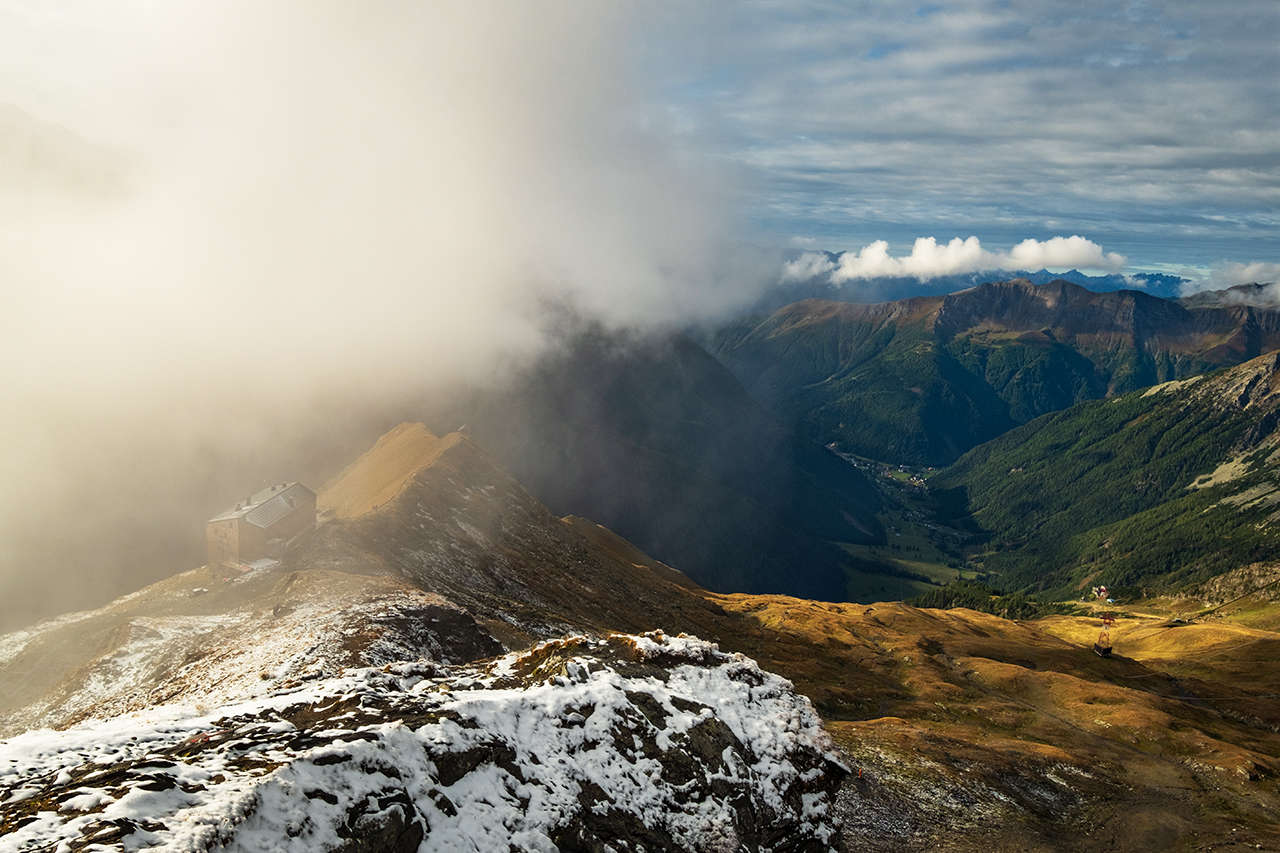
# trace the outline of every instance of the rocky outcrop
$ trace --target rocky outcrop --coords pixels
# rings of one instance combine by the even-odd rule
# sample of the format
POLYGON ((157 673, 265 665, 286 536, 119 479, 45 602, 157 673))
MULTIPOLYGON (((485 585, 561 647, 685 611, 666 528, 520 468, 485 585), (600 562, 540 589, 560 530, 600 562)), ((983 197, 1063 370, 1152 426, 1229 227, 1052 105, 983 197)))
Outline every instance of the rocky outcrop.
POLYGON ((557 641, 469 668, 417 662, 362 669, 201 715, 173 706, 59 732, 36 731, 0 743, 0 833, 17 849, 130 850, 140 847, 188 851, 258 849, 392 853, 420 850, 819 851, 836 848, 833 793, 847 772, 838 762, 808 701, 794 694, 790 683, 701 640, 657 634, 557 641))
POLYGON ((382 665, 393 661, 424 660, 460 664, 501 654, 505 648, 468 613, 437 594, 425 593, 396 580, 322 571, 260 571, 211 587, 206 572, 188 572, 143 590, 98 611, 68 615, 0 639, 0 737, 38 726, 63 727, 92 716, 101 718, 158 705, 185 702, 209 705, 268 694, 288 684, 334 675, 346 667, 382 665))

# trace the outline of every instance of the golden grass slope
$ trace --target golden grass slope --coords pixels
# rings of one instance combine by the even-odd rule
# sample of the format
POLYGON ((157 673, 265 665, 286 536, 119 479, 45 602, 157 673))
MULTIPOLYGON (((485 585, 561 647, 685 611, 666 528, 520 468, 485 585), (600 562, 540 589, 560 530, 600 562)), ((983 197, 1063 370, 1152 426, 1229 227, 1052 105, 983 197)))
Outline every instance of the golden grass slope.
POLYGON ((317 497, 317 506, 332 511, 335 518, 354 518, 368 513, 393 500, 419 471, 433 463, 440 455, 461 440, 461 434, 454 433, 440 439, 419 423, 402 423, 381 437, 373 447, 322 487, 317 497))
POLYGON ((1101 619, 1081 617, 1019 623, 967 610, 921 610, 897 602, 866 606, 740 595, 714 597, 730 617, 720 626, 722 646, 745 652, 795 682, 813 701, 861 774, 844 799, 847 848, 873 851, 1108 850, 1280 849, 1280 704, 1273 695, 1280 667, 1276 635, 1225 624, 1168 626, 1167 617, 1123 618, 1115 632, 1115 657, 1102 659, 1091 651, 1101 619))

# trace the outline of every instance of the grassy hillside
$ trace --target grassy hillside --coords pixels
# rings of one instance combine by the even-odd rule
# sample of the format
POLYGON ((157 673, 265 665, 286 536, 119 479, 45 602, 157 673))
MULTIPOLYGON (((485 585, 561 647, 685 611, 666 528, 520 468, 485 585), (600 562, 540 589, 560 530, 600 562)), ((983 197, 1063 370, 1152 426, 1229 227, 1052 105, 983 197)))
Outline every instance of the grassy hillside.
POLYGON ((755 396, 804 436, 824 444, 834 444, 843 452, 879 459, 923 465, 940 464, 1014 426, 1007 403, 950 350, 937 344, 924 317, 864 317, 840 312, 801 321, 784 310, 768 318, 744 318, 719 331, 710 346, 755 396))
POLYGON ((1271 529, 1280 495, 1276 485, 1275 399, 1266 391, 1276 370, 1273 355, 1195 383, 1185 383, 1083 404, 1035 420, 971 451, 930 482, 945 517, 968 526, 984 541, 980 565, 1006 589, 1038 592, 1040 597, 1077 597, 1093 585, 1104 584, 1121 593, 1157 592, 1201 581, 1251 562, 1280 556, 1280 545, 1271 529))

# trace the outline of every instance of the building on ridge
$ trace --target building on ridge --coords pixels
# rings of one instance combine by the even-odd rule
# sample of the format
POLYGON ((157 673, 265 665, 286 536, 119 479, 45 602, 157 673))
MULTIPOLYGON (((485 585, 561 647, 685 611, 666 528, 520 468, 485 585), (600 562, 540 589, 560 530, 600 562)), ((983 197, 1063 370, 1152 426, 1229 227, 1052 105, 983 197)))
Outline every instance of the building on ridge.
POLYGON ((215 578, 226 578, 274 561, 313 530, 316 524, 316 494, 298 482, 277 484, 259 492, 206 522, 209 569, 215 578))

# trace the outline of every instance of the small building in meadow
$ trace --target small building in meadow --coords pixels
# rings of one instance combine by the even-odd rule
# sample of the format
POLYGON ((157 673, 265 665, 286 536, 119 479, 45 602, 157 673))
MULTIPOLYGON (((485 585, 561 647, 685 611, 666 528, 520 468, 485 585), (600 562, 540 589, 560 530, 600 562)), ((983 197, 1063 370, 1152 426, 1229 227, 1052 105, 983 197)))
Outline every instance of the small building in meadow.
POLYGON ((316 521, 316 494, 299 482, 278 484, 262 490, 208 521, 206 525, 209 569, 215 577, 224 577, 253 568, 255 563, 279 557, 314 528, 316 521))

